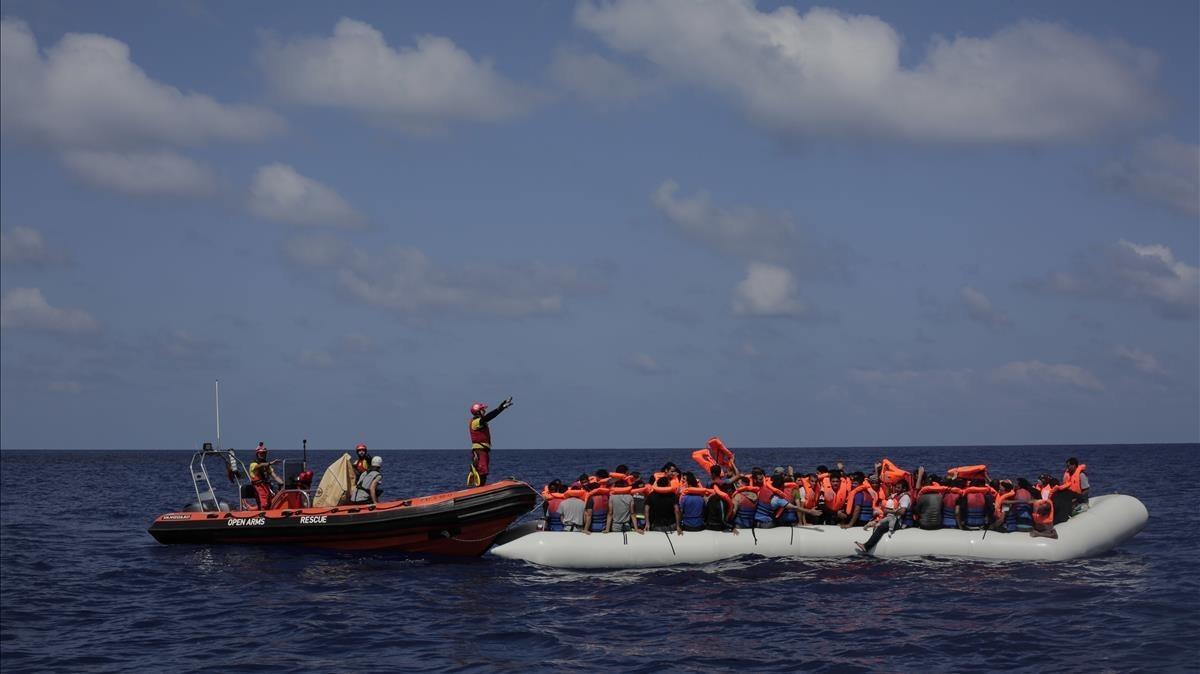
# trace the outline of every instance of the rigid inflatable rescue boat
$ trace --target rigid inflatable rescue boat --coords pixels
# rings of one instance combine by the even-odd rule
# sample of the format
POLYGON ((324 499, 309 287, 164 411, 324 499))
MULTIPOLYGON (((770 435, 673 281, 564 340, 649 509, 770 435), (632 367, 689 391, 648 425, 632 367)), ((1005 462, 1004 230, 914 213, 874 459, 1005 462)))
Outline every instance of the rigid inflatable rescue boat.
MULTIPOLYGON (((707 563, 743 555, 758 555, 768 557, 832 558, 856 556, 855 542, 866 542, 871 532, 860 527, 845 529, 835 526, 782 526, 769 529, 743 529, 737 534, 711 531, 687 532, 681 536, 672 532, 616 533, 545 532, 527 524, 505 533, 491 552, 497 556, 553 567, 583 569, 610 568, 644 568, 707 563)), ((874 549, 873 556, 886 558, 928 556, 992 560, 1063 561, 1103 554, 1137 534, 1146 524, 1149 515, 1142 502, 1131 496, 1114 494, 1091 498, 1089 509, 1056 526, 1059 538, 1031 537, 1028 533, 949 529, 929 530, 905 528, 884 536, 874 549)))
MULTIPOLYGON (((203 460, 212 456, 228 466, 229 481, 240 488, 242 472, 231 452, 206 448, 192 458, 192 473, 197 499, 182 511, 159 515, 148 530, 159 543, 228 544, 293 544, 341 550, 392 550, 415 553, 479 557, 515 519, 530 511, 537 502, 536 492, 526 483, 510 480, 449 493, 364 505, 339 505, 308 507, 312 502, 305 491, 290 489, 302 507, 246 508, 247 501, 239 499, 237 508, 215 496, 203 460)), ((285 462, 284 474, 291 474, 285 462)))

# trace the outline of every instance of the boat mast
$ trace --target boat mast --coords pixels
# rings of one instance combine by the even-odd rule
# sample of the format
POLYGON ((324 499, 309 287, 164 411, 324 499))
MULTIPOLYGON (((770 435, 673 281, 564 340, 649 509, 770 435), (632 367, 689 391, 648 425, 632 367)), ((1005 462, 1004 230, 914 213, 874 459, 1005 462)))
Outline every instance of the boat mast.
POLYGON ((216 448, 221 450, 220 429, 220 417, 219 394, 219 380, 215 380, 214 384, 215 392, 216 425, 216 448))

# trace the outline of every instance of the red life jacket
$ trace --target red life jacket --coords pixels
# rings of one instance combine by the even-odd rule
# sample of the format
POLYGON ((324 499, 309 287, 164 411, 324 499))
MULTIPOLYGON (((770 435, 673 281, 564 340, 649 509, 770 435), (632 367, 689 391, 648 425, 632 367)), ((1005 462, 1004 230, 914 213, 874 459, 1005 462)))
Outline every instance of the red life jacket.
POLYGON ((472 418, 469 422, 470 437, 472 444, 472 449, 490 449, 491 440, 490 435, 490 428, 483 422, 482 418, 472 418), (480 422, 477 428, 476 421, 480 422))

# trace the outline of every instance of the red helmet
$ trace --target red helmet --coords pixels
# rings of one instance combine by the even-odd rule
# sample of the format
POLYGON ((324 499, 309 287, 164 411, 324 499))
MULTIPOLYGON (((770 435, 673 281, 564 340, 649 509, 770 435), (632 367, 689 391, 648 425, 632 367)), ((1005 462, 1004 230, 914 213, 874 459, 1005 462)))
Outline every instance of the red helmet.
POLYGON ((367 450, 367 446, 363 443, 359 443, 356 447, 356 451, 363 450, 361 451, 365 451, 367 450))
POLYGON ((267 453, 267 449, 260 442, 260 444, 255 451, 256 457, 264 457, 267 453))
POLYGON ((302 483, 311 483, 314 476, 313 470, 305 470, 297 475, 297 482, 302 483))
POLYGON ((470 409, 470 413, 474 416, 480 415, 486 411, 487 407, 485 403, 480 402, 476 402, 471 405, 470 409))

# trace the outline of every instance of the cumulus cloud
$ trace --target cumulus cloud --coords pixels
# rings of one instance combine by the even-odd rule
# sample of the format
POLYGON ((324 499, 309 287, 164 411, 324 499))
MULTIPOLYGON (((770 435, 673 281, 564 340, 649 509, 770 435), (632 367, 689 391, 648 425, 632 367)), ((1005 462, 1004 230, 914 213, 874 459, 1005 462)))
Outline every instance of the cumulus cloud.
POLYGON ((451 268, 438 265, 423 252, 411 247, 395 246, 369 251, 341 244, 327 238, 290 240, 285 246, 285 253, 291 261, 310 267, 330 270, 340 290, 357 301, 408 317, 439 313, 510 318, 562 314, 569 297, 596 294, 606 285, 598 276, 573 267, 549 265, 535 262, 506 264, 476 263, 451 268))
POLYGON ((1200 145, 1180 141, 1174 137, 1164 136, 1143 141, 1135 147, 1131 158, 1120 161, 1112 161, 1101 169, 1100 174, 1104 182, 1113 189, 1130 193, 1149 202, 1164 206, 1184 215, 1194 218, 1200 215, 1200 145))
POLYGON ((626 103, 651 92, 652 83, 636 76, 623 66, 600 55, 571 48, 557 49, 550 67, 551 78, 560 88, 590 103, 603 104, 617 104, 626 103))
POLYGON ((1038 385, 1067 386, 1089 392, 1100 392, 1106 389, 1096 376, 1086 369, 1071 364, 1050 364, 1035 360, 1010 362, 994 370, 992 375, 998 380, 1038 385))
POLYGON ((1159 118, 1164 107, 1160 96, 1149 86, 1156 76, 1157 60, 1153 53, 1113 40, 1102 40, 1050 23, 1028 21, 1009 26, 987 37, 935 37, 911 68, 901 64, 902 37, 880 18, 815 8, 801 15, 789 5, 764 13, 750 0, 681 3, 670 0, 619 0, 605 3, 584 2, 576 8, 575 22, 620 52, 641 55, 668 76, 728 96, 755 123, 784 138, 873 138, 943 142, 1036 142, 1080 139, 1159 118))
POLYGON ((283 119, 268 111, 254 106, 221 104, 205 94, 189 93, 151 79, 131 59, 129 46, 117 40, 97 34, 68 34, 42 54, 29 27, 21 20, 4 19, 0 27, 0 127, 13 137, 74 149, 123 149, 161 144, 192 145, 211 140, 249 141, 261 139, 284 129, 283 119))
POLYGON ((960 295, 968 317, 971 320, 995 328, 1009 326, 1011 322, 1006 313, 1000 311, 994 308, 987 296, 973 287, 967 286, 960 289, 960 295))
POLYGON ((668 179, 652 194, 652 202, 668 219, 687 235, 721 252, 745 259, 779 262, 787 259, 796 253, 798 246, 797 228, 787 213, 770 213, 751 208, 726 209, 715 206, 707 192, 700 191, 688 196, 679 194, 679 185, 673 180, 668 179))
POLYGON ((299 225, 325 225, 356 226, 365 223, 365 218, 351 207, 336 191, 312 179, 299 174, 289 165, 276 163, 259 168, 252 181, 248 206, 251 213, 263 219, 299 225))
POLYGON ((48 245, 38 230, 26 227, 17 226, 7 230, 0 231, 0 261, 6 264, 38 266, 44 266, 65 263, 68 256, 62 251, 48 245))
POLYGON ((739 283, 734 290, 733 309, 736 314, 755 316, 783 316, 798 317, 804 315, 809 308, 798 296, 797 282, 789 270, 780 266, 756 262, 750 264, 746 278, 739 283))
POLYGON ((34 288, 14 288, 4 293, 0 301, 0 329, 25 330, 70 335, 76 335, 99 332, 100 323, 86 311, 80 309, 52 307, 46 300, 40 289, 34 288))
POLYGON ((1074 270, 1053 272, 1041 279, 1028 282, 1027 286, 1037 291, 1054 294, 1130 302, 1145 305, 1164 318, 1186 320, 1200 318, 1200 269, 1176 259, 1172 250, 1165 245, 1132 243, 1121 239, 1117 244, 1093 251, 1079 259, 1074 270))
POLYGON ((1167 374, 1166 370, 1161 366, 1158 360, 1154 355, 1137 348, 1133 348, 1122 345, 1113 346, 1111 353, 1120 362, 1144 374, 1154 376, 1162 376, 1167 374))
POLYGON ((95 187, 139 197, 163 196, 176 197, 201 197, 217 193, 219 183, 211 170, 192 160, 170 151, 125 153, 96 151, 73 151, 65 153, 62 158, 65 165, 83 182, 95 187))
POLYGON ((440 129, 450 122, 496 122, 520 115, 534 104, 538 97, 495 72, 490 61, 477 60, 446 37, 419 35, 414 46, 394 48, 387 44, 382 33, 367 23, 342 17, 336 24, 331 37, 298 37, 286 40, 268 39, 259 50, 259 63, 276 91, 286 99, 303 104, 350 109, 416 133, 426 133, 440 129))

